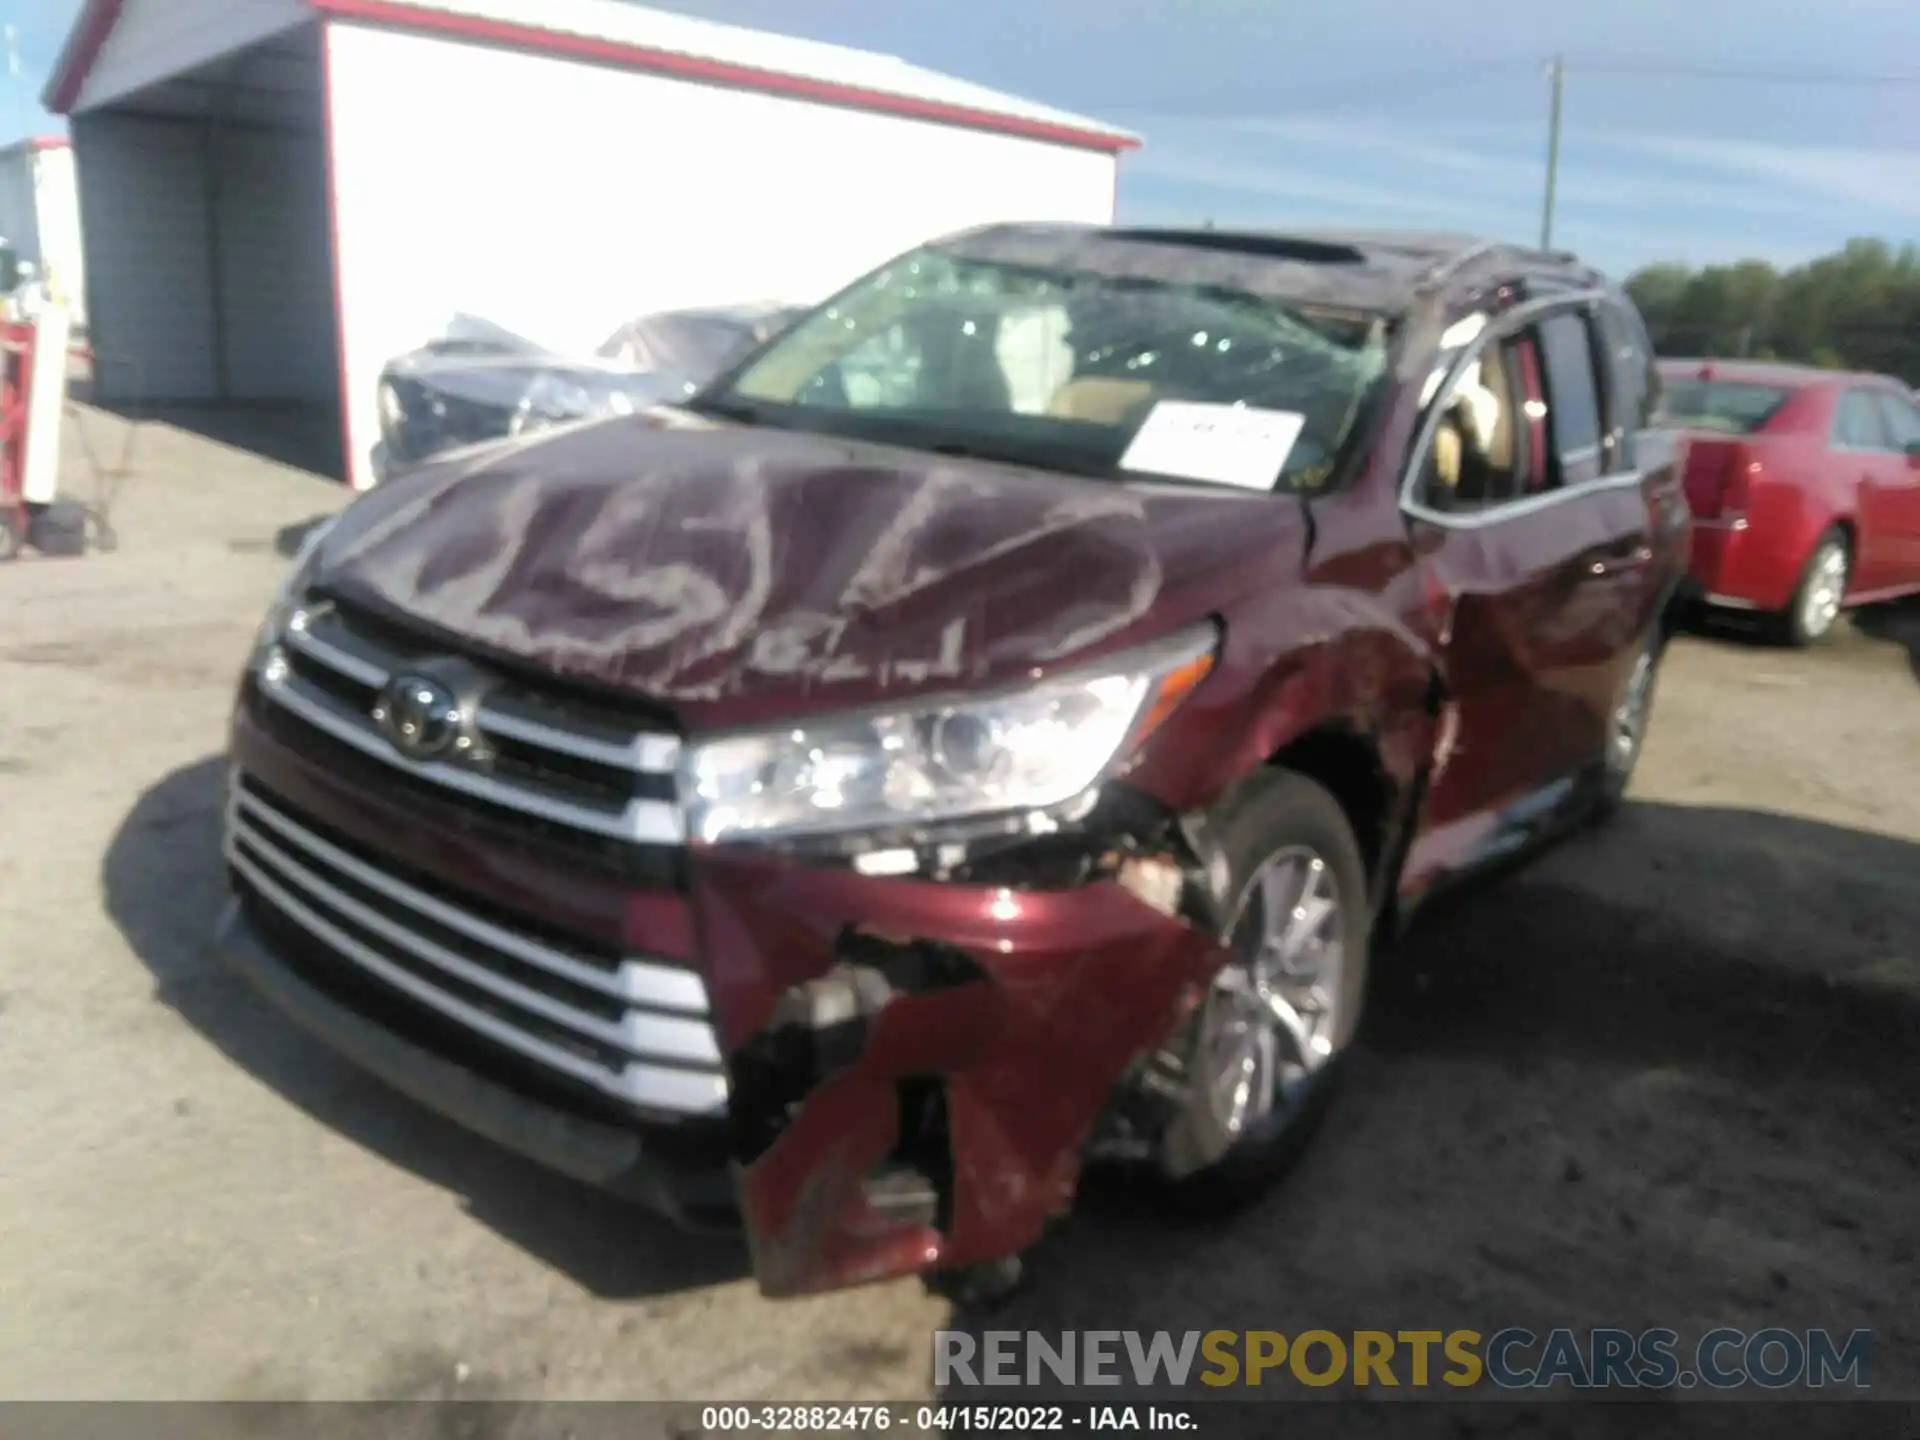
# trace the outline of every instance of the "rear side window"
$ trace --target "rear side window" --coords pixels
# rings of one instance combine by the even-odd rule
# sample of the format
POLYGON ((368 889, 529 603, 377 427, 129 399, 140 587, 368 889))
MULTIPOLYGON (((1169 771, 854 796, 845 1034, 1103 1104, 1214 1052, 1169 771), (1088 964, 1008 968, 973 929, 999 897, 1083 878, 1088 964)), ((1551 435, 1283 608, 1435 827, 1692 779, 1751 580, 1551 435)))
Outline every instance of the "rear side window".
POLYGON ((1890 392, 1882 391, 1877 394, 1886 428, 1894 449, 1904 451, 1920 443, 1920 409, 1910 400, 1890 392))
POLYGON ((1858 450, 1885 450, 1894 448, 1873 392, 1852 388, 1841 395, 1837 408, 1832 441, 1836 446, 1858 450))
POLYGON ((1626 471, 1636 468, 1637 434, 1654 426, 1654 417, 1662 401, 1662 383, 1651 344, 1637 315, 1625 306, 1611 303, 1602 306, 1599 313, 1600 332, 1607 352, 1612 389, 1609 421, 1614 452, 1609 458, 1609 470, 1626 471))
POLYGON ((1687 378, 1668 381, 1654 422, 1662 426, 1742 435, 1753 434, 1764 428, 1795 393, 1789 388, 1730 381, 1687 378))
POLYGON ((1545 361, 1547 418, 1550 450, 1557 463, 1560 485, 1575 485, 1598 477, 1601 466, 1601 402, 1594 362, 1594 349, 1588 323, 1582 315, 1569 313, 1550 316, 1539 327, 1540 342, 1545 361))

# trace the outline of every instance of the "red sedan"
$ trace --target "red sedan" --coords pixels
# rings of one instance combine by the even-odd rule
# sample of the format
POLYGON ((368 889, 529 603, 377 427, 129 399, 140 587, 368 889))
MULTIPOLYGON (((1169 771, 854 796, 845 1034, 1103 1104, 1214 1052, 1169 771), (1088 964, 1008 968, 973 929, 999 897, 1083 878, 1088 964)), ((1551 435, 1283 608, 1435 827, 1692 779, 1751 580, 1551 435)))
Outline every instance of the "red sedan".
POLYGON ((1773 364, 1672 359, 1659 365, 1664 391, 1661 423, 1687 433, 1686 489, 1694 515, 1692 575, 1709 606, 1769 614, 1793 644, 1806 645, 1829 633, 1843 608, 1920 592, 1920 409, 1906 385, 1884 376, 1773 364))

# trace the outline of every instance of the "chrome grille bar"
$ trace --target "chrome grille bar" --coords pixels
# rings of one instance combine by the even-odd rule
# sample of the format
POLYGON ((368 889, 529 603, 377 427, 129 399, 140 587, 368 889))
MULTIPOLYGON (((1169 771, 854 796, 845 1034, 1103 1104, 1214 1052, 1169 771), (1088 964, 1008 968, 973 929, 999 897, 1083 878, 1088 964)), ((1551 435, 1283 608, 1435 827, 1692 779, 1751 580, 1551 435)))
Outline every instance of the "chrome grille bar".
POLYGON ((529 814, 565 826, 639 843, 676 844, 684 842, 684 826, 678 806, 666 801, 633 798, 620 813, 603 811, 438 761, 415 761, 402 756, 377 729, 370 715, 354 711, 297 677, 277 650, 269 655, 259 675, 262 693, 319 730, 377 760, 399 770, 482 801, 529 814))
POLYGON ((625 744, 612 744, 535 721, 508 715, 483 705, 476 714, 476 724, 483 734, 495 735, 612 767, 640 773, 672 773, 678 762, 680 745, 677 737, 663 734, 640 734, 625 744))
POLYGON ((236 790, 228 825, 247 823, 267 826, 282 839, 367 887, 443 926, 491 948, 577 984, 641 1006, 699 1016, 709 1013, 704 983, 693 972, 629 957, 615 971, 600 968, 475 916, 376 869, 242 790, 236 790))
POLYGON ((386 684, 392 674, 387 668, 328 643, 312 634, 308 627, 310 617, 306 611, 298 611, 290 619, 285 639, 310 658, 369 688, 376 689, 386 684))
POLYGON ((485 920, 381 873, 236 784, 229 804, 226 848, 229 862, 260 898, 331 951, 410 997, 534 1061, 643 1109, 685 1115, 711 1114, 725 1108, 727 1088, 704 985, 695 973, 629 957, 617 971, 605 971, 485 920), (585 1011, 488 967, 489 951, 627 1003, 619 1020, 585 1011), (474 948, 457 951, 345 891, 302 860, 321 863, 426 921, 475 940, 474 948), (521 1011, 619 1054, 602 1059, 559 1044, 512 1020, 521 1011), (507 1014, 494 1013, 435 982, 438 975, 491 997, 507 1014), (665 1013, 622 989, 657 995, 682 1013, 665 1013), (401 960, 430 969, 425 977, 401 960))
POLYGON ((606 805, 542 783, 538 774, 495 775, 462 762, 412 759, 399 753, 373 719, 371 704, 359 704, 299 675, 291 657, 335 675, 364 691, 379 693, 402 671, 406 660, 350 628, 329 603, 297 609, 258 675, 264 695, 306 722, 382 763, 482 801, 530 814, 557 824, 636 843, 678 845, 686 839, 680 809, 672 800, 627 795, 618 777, 672 776, 680 758, 680 740, 673 734, 642 729, 609 738, 602 726, 569 727, 565 723, 510 713, 482 697, 469 716, 482 741, 492 738, 572 761, 585 761, 611 772, 606 805))

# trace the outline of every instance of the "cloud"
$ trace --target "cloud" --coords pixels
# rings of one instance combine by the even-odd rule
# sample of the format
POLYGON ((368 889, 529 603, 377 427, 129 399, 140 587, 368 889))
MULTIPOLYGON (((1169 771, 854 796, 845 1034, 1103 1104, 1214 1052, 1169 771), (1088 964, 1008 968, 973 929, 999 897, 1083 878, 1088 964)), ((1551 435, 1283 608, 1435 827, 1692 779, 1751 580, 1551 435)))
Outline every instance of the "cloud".
MULTIPOLYGON (((1539 128, 1518 125, 1426 128, 1411 136, 1405 128, 1372 120, 1279 117, 1271 119, 1222 122, 1213 132, 1220 141, 1253 139, 1295 145, 1300 161, 1341 164, 1341 156, 1369 157, 1389 165, 1423 172, 1454 190, 1487 200, 1536 202, 1544 181, 1544 143, 1539 128), (1471 146, 1450 141, 1466 135, 1478 136, 1483 143, 1471 146)), ((1612 163, 1597 169, 1586 160, 1593 137, 1583 137, 1564 151, 1557 192, 1562 203, 1657 204, 1689 209, 1733 210, 1755 214, 1794 215, 1805 213, 1806 201, 1775 184, 1755 183, 1753 177, 1715 183, 1697 178, 1663 178, 1612 163)), ((1738 166, 1724 165, 1733 174, 1746 174, 1738 166)))
POLYGON ((1338 120, 1302 117, 1230 120, 1221 126, 1225 133, 1265 140, 1277 140, 1320 149, 1377 154, 1453 175, 1503 176, 1511 172, 1511 159, 1464 147, 1411 138, 1401 129, 1372 120, 1338 120))
POLYGON ((1454 197, 1410 190, 1404 186, 1349 181, 1319 176, 1297 167, 1280 167, 1201 156, 1173 149, 1149 147, 1125 162, 1126 173, 1145 175, 1166 182, 1238 194, 1368 210, 1410 214, 1440 213, 1467 216, 1484 214, 1485 206, 1454 197))
POLYGON ((1795 243, 1776 239, 1770 234, 1740 227, 1723 230, 1677 228, 1586 219, 1562 215, 1556 221, 1554 241, 1623 274, 1648 263, 1671 261, 1690 265, 1723 264, 1749 259, 1764 260, 1778 267, 1796 265, 1828 252, 1834 247, 1821 243, 1795 243))
POLYGON ((1798 191, 1804 200, 1794 208, 1805 209, 1804 197, 1818 196, 1890 215, 1920 217, 1920 151, 1777 145, 1739 140, 1653 135, 1614 134, 1593 137, 1613 146, 1671 162, 1743 174, 1781 190, 1798 191))

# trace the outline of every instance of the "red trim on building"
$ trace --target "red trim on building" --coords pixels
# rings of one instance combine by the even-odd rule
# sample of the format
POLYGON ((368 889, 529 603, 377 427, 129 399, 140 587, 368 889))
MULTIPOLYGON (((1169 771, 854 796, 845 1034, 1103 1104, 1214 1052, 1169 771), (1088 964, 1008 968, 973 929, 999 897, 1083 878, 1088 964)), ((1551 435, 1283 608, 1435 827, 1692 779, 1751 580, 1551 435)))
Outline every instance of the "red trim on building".
MULTIPOLYGON (((329 160, 325 167, 336 341, 336 362, 340 385, 339 404, 344 479, 351 488, 364 488, 356 484, 357 469, 352 430, 352 396, 348 360, 337 177, 337 167, 329 160)), ((330 158, 334 152, 334 111, 332 73, 332 26, 322 22, 320 40, 322 95, 322 126, 324 153, 330 158)))
POLYGON ((68 40, 43 97, 46 108, 55 114, 67 114, 78 99, 87 78, 121 14, 124 0, 87 0, 87 4, 68 40))
POLYGON ((61 136, 33 137, 25 143, 31 151, 40 152, 58 150, 70 148, 71 142, 69 138, 61 136))
MULTIPOLYGON (((993 132, 1115 154, 1139 147, 1138 139, 1112 132, 1024 118, 982 109, 821 80, 601 38, 424 8, 397 0, 307 0, 322 17, 364 21, 676 76, 686 79, 993 132)), ((125 0, 87 0, 42 99, 50 112, 69 114, 123 10, 125 0)))
POLYGON ((1140 142, 1129 136, 1040 121, 932 100, 894 94, 606 39, 424 8, 392 0, 308 0, 317 11, 330 18, 365 21, 664 74, 685 79, 1011 135, 1114 154, 1137 147, 1140 142))

